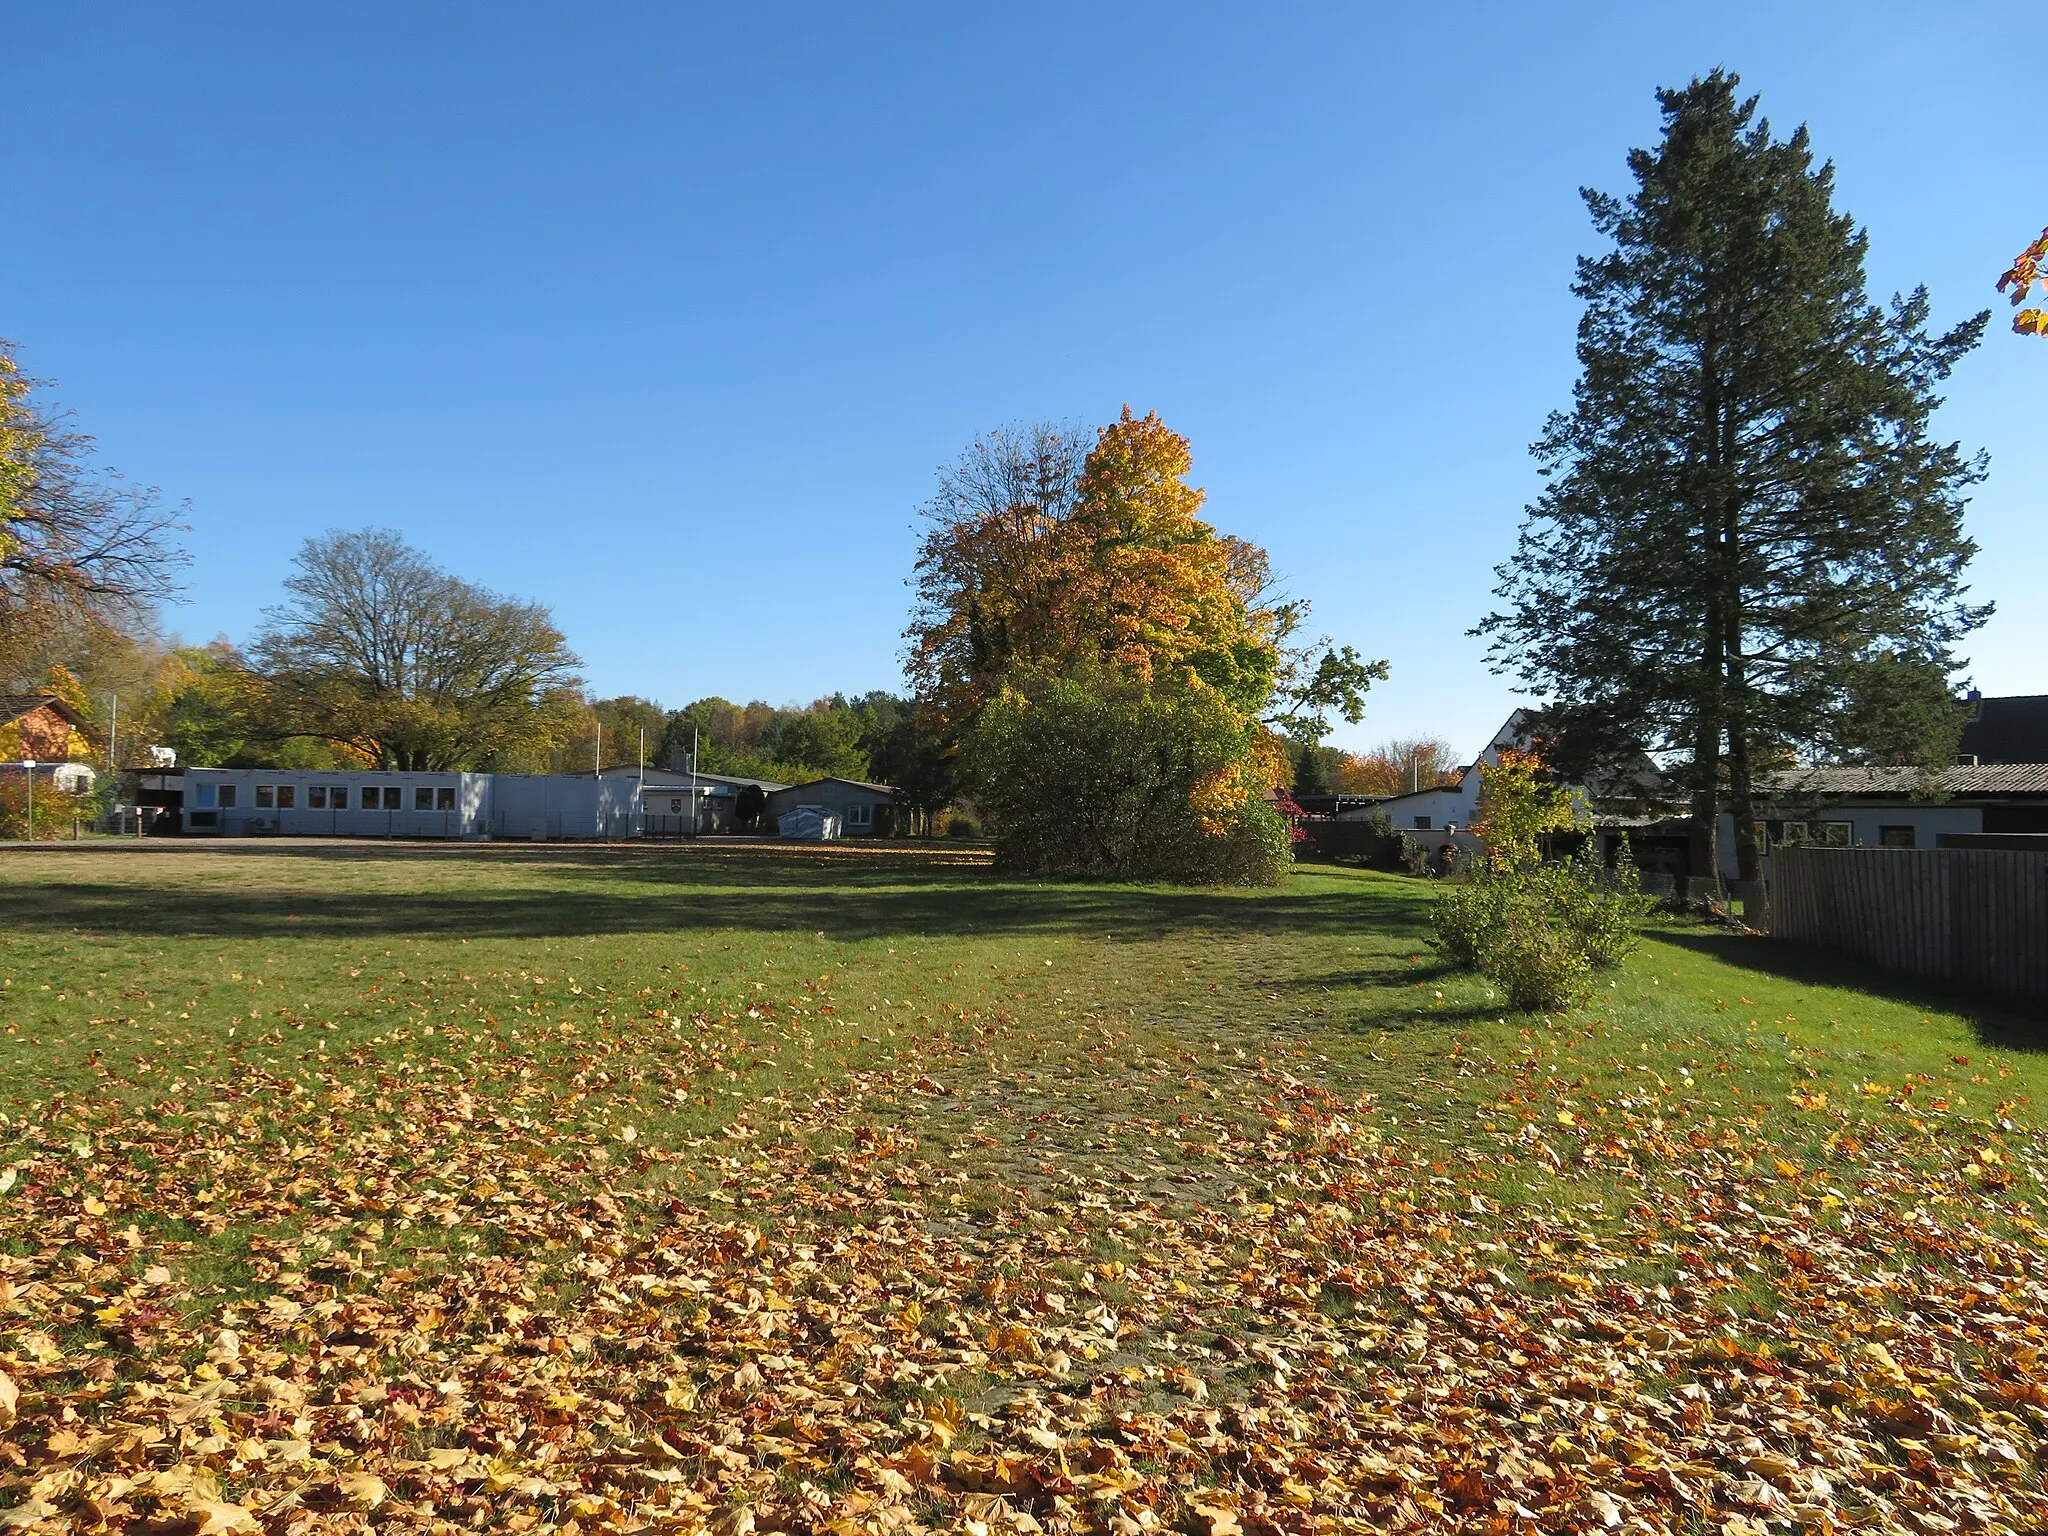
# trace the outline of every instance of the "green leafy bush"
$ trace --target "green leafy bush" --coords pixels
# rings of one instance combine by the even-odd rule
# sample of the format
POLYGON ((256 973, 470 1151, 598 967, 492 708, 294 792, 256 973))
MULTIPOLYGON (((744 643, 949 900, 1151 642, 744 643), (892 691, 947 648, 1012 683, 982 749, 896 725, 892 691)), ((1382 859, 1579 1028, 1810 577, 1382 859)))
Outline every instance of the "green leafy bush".
POLYGON ((1574 930, 1556 921, 1527 890, 1504 903, 1503 921, 1486 935, 1480 955, 1480 969, 1517 1007, 1530 1012, 1566 1012, 1581 1005, 1590 997, 1592 965, 1574 930))
POLYGON ((1258 792, 1274 781, 1264 755, 1271 740, 1219 692, 1196 681, 1149 683, 1111 671, 1078 669, 1063 673, 1017 673, 982 714, 966 744, 975 800, 987 816, 999 867, 1020 872, 1195 884, 1277 884, 1293 860, 1288 827, 1258 792))
POLYGON ((1477 870, 1467 882, 1447 886, 1434 908, 1434 946, 1451 965, 1478 971, 1499 986, 1516 1006, 1533 1011, 1562 1011, 1578 1005, 1589 995, 1592 973, 1617 966, 1640 942, 1639 928, 1656 903, 1642 893, 1634 863, 1625 856, 1611 872, 1582 857, 1555 863, 1477 870))
POLYGON ((1602 970, 1615 968, 1640 945, 1640 929, 1657 905, 1656 898, 1642 893, 1639 873, 1625 845, 1614 869, 1603 871, 1593 861, 1579 857, 1562 866, 1563 877, 1556 882, 1555 898, 1564 924, 1575 934, 1593 968, 1602 970))
POLYGON ((958 812, 953 812, 947 820, 944 835, 950 838, 961 839, 976 839, 982 835, 981 825, 974 817, 958 812))
POLYGON ((1448 963, 1460 969, 1478 970, 1487 940, 1507 921, 1507 907, 1513 896, 1514 881, 1483 876, 1463 883, 1446 885, 1433 910, 1434 946, 1448 963))

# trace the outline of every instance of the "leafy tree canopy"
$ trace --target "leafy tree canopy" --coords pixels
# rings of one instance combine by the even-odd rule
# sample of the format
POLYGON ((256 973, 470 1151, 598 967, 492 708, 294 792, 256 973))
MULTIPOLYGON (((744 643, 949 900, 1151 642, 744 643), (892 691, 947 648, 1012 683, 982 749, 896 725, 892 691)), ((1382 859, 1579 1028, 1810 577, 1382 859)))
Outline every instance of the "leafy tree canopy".
POLYGON ((2013 318, 2012 327, 2016 333, 2048 337, 2048 309, 2036 307, 2021 308, 2038 282, 2048 285, 2048 277, 2043 276, 2043 267, 2048 264, 2048 229, 2044 229, 2040 237, 2020 253, 2013 264, 1999 280, 1997 291, 2010 294, 2010 303, 2018 311, 2013 318))
POLYGON ((38 395, 38 384, 21 371, 12 345, 0 339, 0 688, 35 687, 52 661, 72 658, 82 649, 106 646, 109 635, 151 622, 151 604, 175 591, 175 575, 187 557, 175 546, 176 520, 156 491, 135 486, 96 464, 92 439, 76 432, 38 395))
POLYGON ((305 541, 286 584, 290 600, 270 611, 251 653, 263 690, 261 712, 270 735, 331 742, 382 768, 420 770, 477 769, 543 758, 576 725, 581 704, 575 658, 544 606, 502 597, 443 571, 391 530, 368 530, 331 532, 305 541))

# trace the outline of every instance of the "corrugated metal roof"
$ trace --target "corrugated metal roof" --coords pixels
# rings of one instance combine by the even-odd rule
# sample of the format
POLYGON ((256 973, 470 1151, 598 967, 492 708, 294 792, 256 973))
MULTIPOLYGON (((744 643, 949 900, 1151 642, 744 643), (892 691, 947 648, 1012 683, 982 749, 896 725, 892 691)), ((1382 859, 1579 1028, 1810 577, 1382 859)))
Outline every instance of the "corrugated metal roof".
POLYGON ((1932 776, 1912 767, 1868 767, 1838 766, 1795 769, 1764 776, 1758 788, 1777 798, 1805 795, 1850 796, 1880 796, 1922 800, 1934 792, 1954 797, 2018 795, 2048 795, 2048 763, 1957 766, 1932 776))

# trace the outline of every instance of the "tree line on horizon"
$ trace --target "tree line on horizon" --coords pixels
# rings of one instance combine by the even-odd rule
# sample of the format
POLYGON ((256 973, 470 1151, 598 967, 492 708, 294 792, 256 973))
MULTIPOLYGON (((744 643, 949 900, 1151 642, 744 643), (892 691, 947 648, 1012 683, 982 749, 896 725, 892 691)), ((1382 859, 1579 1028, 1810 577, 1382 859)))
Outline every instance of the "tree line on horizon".
POLYGON ((71 616, 71 625, 9 634, 7 690, 59 696, 102 734, 118 722, 126 762, 140 761, 147 746, 169 747, 187 766, 580 773, 596 768, 697 766, 701 771, 790 782, 828 776, 898 779, 920 810, 942 807, 950 787, 917 729, 912 701, 880 690, 779 707, 710 696, 673 710, 637 697, 589 698, 575 670, 578 662, 543 606, 497 596, 446 574, 388 530, 332 531, 307 541, 286 584, 288 594, 245 650, 223 637, 200 647, 161 637, 146 604, 107 605, 71 616))

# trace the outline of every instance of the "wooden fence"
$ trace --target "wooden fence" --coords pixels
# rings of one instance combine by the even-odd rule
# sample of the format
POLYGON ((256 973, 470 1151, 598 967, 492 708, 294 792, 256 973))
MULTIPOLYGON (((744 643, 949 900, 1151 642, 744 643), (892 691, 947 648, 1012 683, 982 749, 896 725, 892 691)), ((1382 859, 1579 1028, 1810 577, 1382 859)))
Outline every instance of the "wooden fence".
POLYGON ((1999 850, 1850 848, 1782 847, 1773 855, 1772 925, 1775 936, 1856 955, 1891 970, 1986 988, 2017 997, 2048 1001, 2048 854, 1999 850))
POLYGON ((1306 841, 1297 846, 1297 856, 1334 861, 1339 859, 1364 857, 1379 851, 1383 840, 1373 822, 1359 820, 1341 821, 1332 819, 1304 818, 1295 824, 1306 834, 1306 841))

